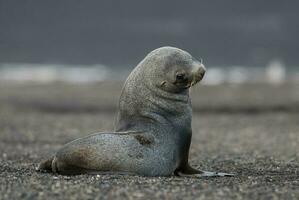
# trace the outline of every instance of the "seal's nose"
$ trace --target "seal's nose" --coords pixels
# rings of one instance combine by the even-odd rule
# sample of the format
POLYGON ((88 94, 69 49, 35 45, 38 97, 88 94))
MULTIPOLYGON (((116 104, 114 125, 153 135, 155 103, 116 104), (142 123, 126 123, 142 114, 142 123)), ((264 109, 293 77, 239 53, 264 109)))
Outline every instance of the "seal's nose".
POLYGON ((206 70, 205 66, 202 64, 201 65, 198 71, 198 72, 202 78, 204 77, 206 70))
POLYGON ((195 83, 201 81, 203 78, 205 74, 206 70, 205 66, 201 63, 197 62, 194 65, 193 75, 194 77, 194 81, 195 83))

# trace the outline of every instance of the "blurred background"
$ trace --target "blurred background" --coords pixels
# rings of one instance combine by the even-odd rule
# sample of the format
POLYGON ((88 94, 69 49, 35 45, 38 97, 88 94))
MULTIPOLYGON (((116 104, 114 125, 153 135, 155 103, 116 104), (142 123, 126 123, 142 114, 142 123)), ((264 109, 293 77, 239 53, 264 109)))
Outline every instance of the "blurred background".
POLYGON ((88 82, 110 80, 123 80, 136 65, 149 51, 162 46, 174 46, 187 50, 195 57, 203 59, 208 71, 204 81, 205 84, 260 82, 281 83, 287 81, 299 82, 299 67, 298 52, 299 42, 298 1, 283 2, 278 0, 264 1, 253 0, 249 1, 242 1, 228 0, 224 1, 208 0, 192 1, 168 0, 160 1, 156 0, 146 1, 134 0, 130 1, 88 0, 84 1, 76 0, 53 0, 49 1, 31 0, 22 1, 12 0, 0 0, 0 80, 50 82, 56 81, 77 82, 88 82))

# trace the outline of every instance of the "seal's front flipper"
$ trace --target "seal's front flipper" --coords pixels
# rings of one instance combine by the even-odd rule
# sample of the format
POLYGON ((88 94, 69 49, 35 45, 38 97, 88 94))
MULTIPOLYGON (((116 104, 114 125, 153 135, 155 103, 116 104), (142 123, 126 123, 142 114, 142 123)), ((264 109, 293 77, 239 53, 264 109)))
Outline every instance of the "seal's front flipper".
POLYGON ((177 172, 177 175, 183 177, 230 177, 235 176, 235 174, 227 173, 217 172, 201 171, 201 173, 191 174, 185 174, 182 172, 177 172))
POLYGON ((229 176, 227 177, 235 176, 235 174, 228 173, 216 172, 202 171, 202 173, 200 174, 196 174, 196 176, 201 177, 220 177, 229 176))
POLYGON ((188 164, 182 168, 176 171, 175 172, 176 175, 184 177, 226 177, 224 176, 228 177, 235 176, 235 174, 228 173, 216 172, 203 171, 203 170, 196 169, 192 167, 188 164))

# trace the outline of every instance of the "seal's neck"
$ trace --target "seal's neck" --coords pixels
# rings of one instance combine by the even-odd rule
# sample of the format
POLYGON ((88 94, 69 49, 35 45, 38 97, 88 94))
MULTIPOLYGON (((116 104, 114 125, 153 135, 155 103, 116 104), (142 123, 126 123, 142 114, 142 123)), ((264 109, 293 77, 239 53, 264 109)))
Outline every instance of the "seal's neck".
POLYGON ((158 87, 155 85, 153 85, 145 84, 144 87, 147 88, 148 91, 150 91, 151 95, 155 96, 157 99, 158 100, 168 100, 177 103, 188 104, 190 103, 189 94, 189 89, 184 90, 175 93, 163 90, 163 88, 159 87, 158 87))
POLYGON ((144 129, 148 129, 156 125, 161 125, 170 124, 175 126, 174 121, 186 120, 186 119, 191 121, 191 104, 189 96, 189 92, 190 91, 186 90, 180 93, 173 93, 163 90, 152 85, 146 84, 146 81, 144 82, 137 81, 141 84, 136 84, 136 81, 130 81, 125 84, 119 102, 119 112, 116 121, 115 125, 116 131, 127 131, 144 129))

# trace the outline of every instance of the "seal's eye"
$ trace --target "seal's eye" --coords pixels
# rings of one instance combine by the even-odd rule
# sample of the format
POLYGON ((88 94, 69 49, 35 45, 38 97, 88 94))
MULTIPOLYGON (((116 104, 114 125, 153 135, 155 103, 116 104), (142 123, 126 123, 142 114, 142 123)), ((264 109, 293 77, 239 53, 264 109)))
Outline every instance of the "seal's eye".
POLYGON ((179 80, 184 80, 185 78, 185 74, 183 73, 177 73, 176 75, 176 79, 179 80))

